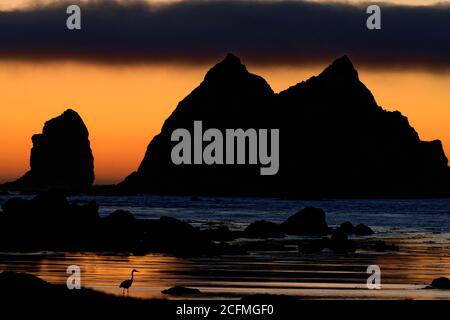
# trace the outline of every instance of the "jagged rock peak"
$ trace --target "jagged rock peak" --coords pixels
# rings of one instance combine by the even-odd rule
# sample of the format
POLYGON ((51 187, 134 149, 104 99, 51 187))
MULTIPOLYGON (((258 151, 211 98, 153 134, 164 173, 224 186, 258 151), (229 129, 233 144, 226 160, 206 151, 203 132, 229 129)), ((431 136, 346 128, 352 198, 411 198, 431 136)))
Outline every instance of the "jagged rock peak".
POLYGON ((358 73, 348 56, 345 55, 337 59, 318 76, 324 78, 343 79, 350 80, 359 81, 358 73))
POLYGON ((224 59, 209 70, 205 77, 205 80, 208 80, 220 77, 226 77, 232 75, 238 75, 243 73, 247 74, 248 72, 246 66, 242 64, 240 59, 232 53, 228 53, 224 59))
POLYGON ((241 61, 239 57, 238 57, 232 53, 228 53, 222 62, 223 63, 234 64, 241 65, 241 61))

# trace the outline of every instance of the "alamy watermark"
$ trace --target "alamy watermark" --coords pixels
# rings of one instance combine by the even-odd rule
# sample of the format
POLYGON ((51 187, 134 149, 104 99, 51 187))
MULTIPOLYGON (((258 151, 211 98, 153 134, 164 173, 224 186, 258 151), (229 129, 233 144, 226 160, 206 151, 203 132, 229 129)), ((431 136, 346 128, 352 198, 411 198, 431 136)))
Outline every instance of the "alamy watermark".
POLYGON ((367 18, 366 25, 369 30, 377 30, 381 29, 381 8, 377 5, 369 5, 366 10, 366 13, 371 15, 367 18))
MULTIPOLYGON (((66 21, 66 25, 69 30, 81 30, 81 8, 77 5, 69 5, 66 10, 66 12, 69 16, 66 21)), ((370 30, 377 30, 381 29, 381 8, 377 5, 369 5, 366 10, 366 13, 371 15, 366 19, 366 27, 370 30)))
POLYGON ((66 272, 71 275, 67 278, 66 283, 68 289, 70 290, 77 289, 81 289, 81 269, 79 266, 75 265, 71 265, 67 268, 66 272))
POLYGON ((366 285, 367 283, 367 288, 371 290, 376 289, 381 289, 381 270, 379 266, 377 265, 369 265, 367 269, 367 274, 371 274, 370 275, 367 280, 366 285))
POLYGON ((69 16, 66 21, 66 25, 69 30, 80 30, 81 28, 81 8, 77 5, 71 5, 67 7, 66 12, 69 16))
POLYGON ((198 165, 202 164, 211 165, 229 165, 240 164, 261 165, 260 172, 261 175, 276 175, 279 169, 279 129, 232 129, 225 129, 225 133, 216 128, 210 128, 203 132, 202 121, 194 121, 193 134, 192 138, 190 131, 184 128, 180 128, 173 131, 171 137, 171 141, 178 142, 172 149, 171 156, 172 162, 176 165, 198 165), (269 150, 269 138, 270 140, 270 153, 269 150), (206 143, 205 147, 202 143, 206 143))

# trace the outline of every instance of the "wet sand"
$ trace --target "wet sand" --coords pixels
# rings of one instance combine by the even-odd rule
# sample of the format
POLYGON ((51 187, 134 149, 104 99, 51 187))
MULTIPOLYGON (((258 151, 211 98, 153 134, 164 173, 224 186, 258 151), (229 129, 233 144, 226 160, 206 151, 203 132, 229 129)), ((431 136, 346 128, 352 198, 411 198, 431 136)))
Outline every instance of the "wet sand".
POLYGON ((129 256, 125 255, 66 253, 0 254, 0 272, 5 270, 30 273, 55 284, 64 284, 68 276, 66 270, 69 265, 77 265, 81 267, 82 275, 82 286, 121 296, 121 291, 118 286, 121 281, 129 278, 131 269, 139 269, 129 295, 133 297, 150 298, 169 297, 161 294, 161 290, 177 285, 199 288, 202 295, 182 298, 209 299, 237 299, 247 295, 258 293, 285 294, 307 299, 450 299, 450 291, 423 289, 435 278, 443 276, 450 277, 450 234, 444 233, 432 235, 417 233, 382 239, 387 242, 397 244, 401 250, 393 252, 378 252, 360 249, 351 254, 336 254, 330 251, 314 254, 299 254, 295 246, 289 251, 252 252, 248 255, 236 256, 194 258, 180 258, 163 255, 129 256), (381 280, 382 288, 378 290, 367 290, 366 280, 370 276, 366 272, 368 265, 378 265, 381 269, 381 280))

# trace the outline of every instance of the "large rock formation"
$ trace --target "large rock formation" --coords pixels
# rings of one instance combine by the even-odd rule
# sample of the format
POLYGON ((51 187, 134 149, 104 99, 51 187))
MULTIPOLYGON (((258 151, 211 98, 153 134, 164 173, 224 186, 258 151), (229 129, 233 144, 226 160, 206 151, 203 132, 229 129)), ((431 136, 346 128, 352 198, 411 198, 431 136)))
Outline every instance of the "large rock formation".
POLYGON ((68 109, 61 115, 46 122, 41 134, 36 134, 32 136, 33 146, 31 150, 30 163, 30 170, 24 176, 13 182, 7 183, 2 187, 11 190, 16 190, 32 192, 44 190, 52 188, 58 188, 70 191, 84 191, 91 187, 94 180, 94 168, 92 151, 91 151, 88 131, 82 119, 75 111, 68 109))
POLYGON ((123 191, 137 191, 171 193, 194 193, 208 190, 213 192, 231 190, 238 193, 245 192, 246 188, 251 185, 250 190, 258 187, 257 182, 259 174, 259 167, 238 165, 232 166, 210 166, 188 165, 174 166, 171 160, 171 151, 174 144, 171 140, 171 133, 178 128, 192 128, 194 120, 202 120, 204 128, 266 128, 272 126, 269 116, 272 111, 274 95, 273 91, 264 79, 248 72, 245 66, 241 64, 239 58, 229 54, 223 61, 215 66, 207 73, 203 82, 193 92, 180 102, 178 106, 169 118, 165 121, 160 134, 155 137, 148 146, 145 156, 137 172, 128 177, 125 182, 119 188, 123 191), (241 180, 247 180, 246 184, 242 185, 236 181, 236 175, 241 180))
POLYGON ((229 55, 210 70, 201 84, 179 104, 173 113, 165 122, 160 133, 151 141, 140 167, 119 185, 119 190, 158 193, 214 194, 290 196, 394 196, 441 195, 449 191, 449 170, 440 140, 424 142, 400 112, 389 112, 378 106, 372 94, 358 78, 358 74, 348 57, 344 56, 336 60, 320 74, 275 95, 264 79, 249 72, 236 56, 229 55), (203 121, 203 129, 216 128, 220 130, 241 128, 270 129, 275 128, 280 130, 280 166, 278 174, 271 176, 260 176, 259 165, 174 165, 171 160, 171 151, 176 142, 171 142, 171 133, 178 128, 186 128, 191 131, 195 120, 203 121))

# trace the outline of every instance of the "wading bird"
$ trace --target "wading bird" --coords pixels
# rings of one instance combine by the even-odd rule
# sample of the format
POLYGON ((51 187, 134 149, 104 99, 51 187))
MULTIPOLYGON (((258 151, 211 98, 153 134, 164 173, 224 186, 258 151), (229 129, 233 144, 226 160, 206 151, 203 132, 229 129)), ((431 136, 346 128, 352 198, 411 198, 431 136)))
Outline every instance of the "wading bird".
POLYGON ((133 269, 131 273, 131 279, 125 280, 119 285, 119 288, 122 288, 122 292, 124 295, 125 291, 126 289, 128 295, 128 291, 132 284, 134 279, 134 272, 139 272, 138 270, 134 269, 133 269))

